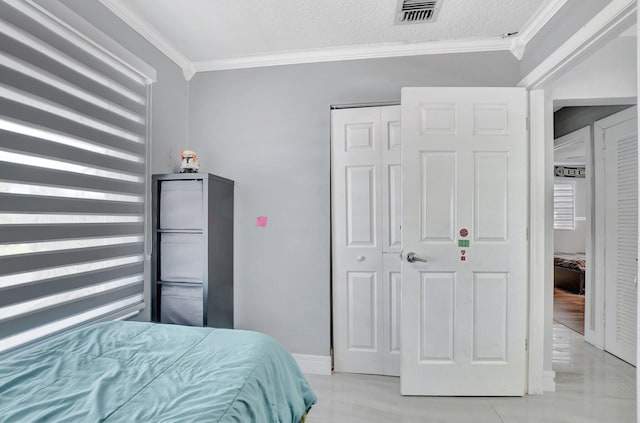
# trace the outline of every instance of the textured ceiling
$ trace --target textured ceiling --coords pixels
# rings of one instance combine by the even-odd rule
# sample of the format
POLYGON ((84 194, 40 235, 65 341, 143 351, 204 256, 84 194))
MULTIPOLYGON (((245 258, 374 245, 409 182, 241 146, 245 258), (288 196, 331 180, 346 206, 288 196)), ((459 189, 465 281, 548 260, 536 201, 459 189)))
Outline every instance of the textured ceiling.
POLYGON ((441 6, 435 22, 407 25, 394 25, 397 0, 133 0, 120 1, 154 28, 178 51, 192 62, 249 56, 271 53, 388 43, 495 37, 508 32, 518 31, 546 0, 440 0, 441 6))

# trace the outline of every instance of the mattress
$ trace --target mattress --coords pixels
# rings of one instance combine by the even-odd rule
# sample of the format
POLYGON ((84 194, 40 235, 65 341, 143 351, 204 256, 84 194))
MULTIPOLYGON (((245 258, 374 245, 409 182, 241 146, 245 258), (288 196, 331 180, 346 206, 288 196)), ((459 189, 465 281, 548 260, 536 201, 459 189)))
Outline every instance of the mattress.
POLYGON ((293 358, 284 347, 268 336, 248 331, 118 321, 100 323, 67 332, 30 346, 0 356, 0 422, 293 422, 298 423, 316 400, 315 396, 293 358))
POLYGON ((554 266, 556 266, 584 273, 586 268, 586 259, 584 253, 554 253, 554 266))

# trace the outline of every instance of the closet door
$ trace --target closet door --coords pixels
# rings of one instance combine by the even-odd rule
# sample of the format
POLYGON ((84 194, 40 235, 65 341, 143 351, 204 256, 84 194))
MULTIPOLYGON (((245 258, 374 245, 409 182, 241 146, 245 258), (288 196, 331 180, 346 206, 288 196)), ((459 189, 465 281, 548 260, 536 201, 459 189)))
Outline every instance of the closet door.
POLYGON ((637 109, 632 107, 595 123, 596 127, 600 130, 604 140, 605 174, 605 292, 605 349, 611 353, 632 364, 636 365, 637 268, 638 246, 638 162, 637 109))
POLYGON ((400 256, 401 250, 401 223, 402 213, 401 194, 402 188, 400 106, 381 107, 382 167, 383 176, 382 198, 383 244, 382 249, 383 271, 383 312, 382 316, 383 332, 382 352, 383 368, 383 375, 400 376, 400 310, 401 276, 400 272, 401 262, 400 256))
POLYGON ((332 255, 334 342, 334 366, 336 371, 374 374, 399 375, 400 259, 400 149, 399 106, 333 110, 332 115, 332 255))

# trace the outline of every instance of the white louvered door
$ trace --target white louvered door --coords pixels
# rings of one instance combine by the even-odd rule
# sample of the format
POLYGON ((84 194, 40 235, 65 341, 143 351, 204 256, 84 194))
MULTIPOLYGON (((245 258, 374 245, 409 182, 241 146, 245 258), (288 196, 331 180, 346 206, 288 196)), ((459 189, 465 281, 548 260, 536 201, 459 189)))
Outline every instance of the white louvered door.
POLYGON ((638 146, 636 108, 634 107, 595 123, 604 129, 606 203, 605 224, 605 349, 611 353, 632 364, 636 365, 637 268, 638 246, 638 146))
POLYGON ((392 375, 399 375, 400 357, 399 343, 400 291, 400 161, 400 113, 399 106, 342 109, 332 111, 332 260, 334 326, 334 366, 336 371, 345 372, 392 375))

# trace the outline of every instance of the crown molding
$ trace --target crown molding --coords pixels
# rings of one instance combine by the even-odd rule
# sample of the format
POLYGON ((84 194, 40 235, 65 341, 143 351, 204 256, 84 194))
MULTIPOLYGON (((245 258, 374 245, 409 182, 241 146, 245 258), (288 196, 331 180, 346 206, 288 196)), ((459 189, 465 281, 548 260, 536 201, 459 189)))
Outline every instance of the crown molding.
POLYGON ((528 74, 519 82, 518 86, 534 89, 538 88, 546 82, 559 75, 569 65, 585 57, 624 31, 636 21, 636 13, 637 7, 636 0, 613 0, 607 5, 601 11, 528 74))
POLYGON ((422 55, 498 51, 509 51, 511 47, 511 40, 499 38, 480 38, 476 39, 403 43, 391 43, 350 46, 294 51, 201 61, 193 62, 195 72, 201 72, 260 67, 297 64, 366 59, 422 55))
POLYGON ((99 0, 102 4, 142 36, 181 68, 184 76, 187 81, 191 79, 195 73, 191 62, 170 43, 160 32, 122 0, 99 0))
POLYGON ((191 62, 168 40, 142 16, 136 12, 123 0, 98 0, 105 6, 173 61, 183 70, 184 77, 188 81, 198 72, 310 63, 423 55, 497 51, 510 51, 518 60, 522 59, 527 44, 549 21, 568 0, 549 0, 525 23, 524 27, 515 38, 474 38, 457 40, 418 42, 404 42, 347 46, 280 52, 191 62))
POLYGON ((521 60, 522 60, 526 46, 518 37, 516 37, 511 40, 510 50, 516 59, 521 60))
POLYGON ((540 7, 532 17, 527 21, 519 32, 517 36, 512 39, 512 44, 510 50, 514 56, 519 60, 522 60, 527 45, 542 29, 552 18, 568 0, 548 0, 544 5, 540 7))

